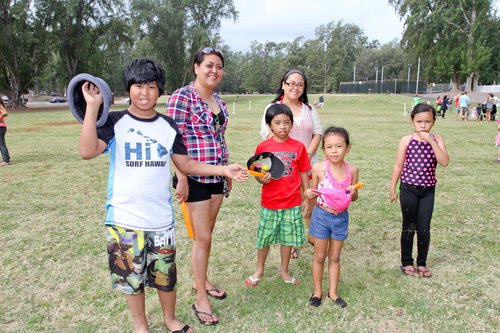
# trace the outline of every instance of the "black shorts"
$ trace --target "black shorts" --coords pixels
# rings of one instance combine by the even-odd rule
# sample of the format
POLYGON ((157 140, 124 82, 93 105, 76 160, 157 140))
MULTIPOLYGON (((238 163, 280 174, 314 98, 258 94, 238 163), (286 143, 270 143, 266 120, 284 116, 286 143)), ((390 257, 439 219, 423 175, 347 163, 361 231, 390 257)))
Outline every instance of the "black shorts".
MULTIPOLYGON (((223 182, 213 183, 202 183, 194 180, 187 176, 189 189, 189 194, 188 198, 185 202, 196 202, 203 201, 211 199, 212 195, 223 195, 223 182)), ((176 188, 178 180, 175 175, 173 178, 173 187, 176 188)))

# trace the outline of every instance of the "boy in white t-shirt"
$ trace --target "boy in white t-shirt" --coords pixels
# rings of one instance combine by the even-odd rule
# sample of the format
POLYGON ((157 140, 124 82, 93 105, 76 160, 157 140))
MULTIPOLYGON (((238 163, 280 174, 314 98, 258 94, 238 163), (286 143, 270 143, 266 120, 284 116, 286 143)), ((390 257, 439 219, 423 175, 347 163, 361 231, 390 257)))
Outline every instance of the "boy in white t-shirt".
POLYGON ((105 152, 110 152, 110 161, 106 209, 105 230, 113 288, 126 294, 127 302, 132 315, 134 332, 148 332, 148 325, 145 313, 144 286, 157 289, 163 312, 164 323, 170 331, 181 333, 193 332, 189 326, 176 319, 175 314, 176 294, 175 290, 176 280, 174 220, 170 187, 170 157, 178 169, 187 174, 208 175, 220 175, 242 181, 248 177, 248 172, 238 165, 215 166, 190 160, 175 122, 170 117, 156 112, 155 108, 158 98, 162 95, 165 78, 164 70, 156 63, 147 59, 135 59, 125 70, 126 89, 130 97, 130 105, 126 110, 109 113, 106 123, 101 128, 96 128, 98 112, 103 99, 98 87, 87 81, 81 89, 87 106, 80 136, 80 155, 85 159, 91 159, 105 152))

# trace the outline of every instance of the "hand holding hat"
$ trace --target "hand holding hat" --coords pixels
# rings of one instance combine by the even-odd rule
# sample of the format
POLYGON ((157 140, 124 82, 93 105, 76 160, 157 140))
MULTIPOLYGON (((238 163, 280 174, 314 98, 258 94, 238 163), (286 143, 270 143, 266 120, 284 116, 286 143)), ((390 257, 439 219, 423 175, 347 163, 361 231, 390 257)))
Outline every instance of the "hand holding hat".
POLYGON ((87 108, 87 102, 84 95, 84 90, 87 97, 90 98, 89 102, 98 103, 100 98, 101 103, 100 104, 98 113, 96 126, 99 127, 103 126, 106 121, 112 100, 112 93, 108 84, 102 79, 86 73, 76 75, 69 83, 67 91, 70 110, 76 119, 82 124, 85 116, 85 112, 87 108))

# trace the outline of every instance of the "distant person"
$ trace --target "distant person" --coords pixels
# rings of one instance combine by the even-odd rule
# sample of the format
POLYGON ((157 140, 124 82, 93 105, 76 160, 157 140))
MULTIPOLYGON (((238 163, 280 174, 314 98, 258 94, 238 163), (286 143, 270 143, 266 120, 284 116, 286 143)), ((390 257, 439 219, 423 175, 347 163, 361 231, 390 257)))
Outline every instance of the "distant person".
POLYGON ((497 128, 498 132, 496 138, 496 146, 498 149, 498 155, 496 160, 494 161, 496 162, 500 162, 500 117, 497 121, 497 128))
POLYGON ((436 118, 436 111, 432 106, 425 104, 417 104, 410 113, 415 133, 402 137, 399 143, 396 160, 393 169, 390 187, 390 202, 396 202, 398 198, 396 186, 400 179, 400 202, 403 222, 400 242, 401 248, 401 264, 400 268, 404 275, 431 278, 432 272, 426 267, 430 241, 430 224, 434 206, 435 186, 437 182, 436 175, 436 168, 437 164, 444 166, 448 165, 449 157, 443 138, 431 132, 436 118), (415 269, 412 253, 415 232, 417 232, 417 269, 415 269))
POLYGON ((319 100, 319 106, 320 108, 324 107, 324 96, 322 95, 320 95, 319 100))
MULTIPOLYGON (((316 109, 308 103, 307 89, 308 85, 306 76, 301 70, 293 69, 286 72, 282 78, 277 89, 277 94, 271 104, 267 105, 262 118, 260 134, 265 139, 269 138, 273 135, 268 125, 266 124, 265 115, 269 107, 274 104, 285 104, 290 108, 293 114, 293 126, 290 132, 290 137, 301 142, 305 145, 311 164, 317 163, 317 150, 321 140, 322 132, 322 128, 319 115, 316 109)), ((294 248, 292 251, 292 259, 299 256, 298 250, 294 248)), ((309 227, 310 221, 310 216, 305 215, 305 222, 309 227)), ((308 242, 312 244, 314 241, 312 236, 308 235, 308 242)), ((302 190, 309 188, 309 185, 302 190)))
POLYGON ((179 333, 193 332, 188 325, 175 318, 177 272, 175 260, 176 252, 172 198, 170 190, 170 157, 177 168, 186 173, 209 175, 220 175, 244 181, 245 171, 238 165, 216 166, 203 163, 190 159, 180 133, 172 118, 158 113, 155 109, 158 97, 162 95, 165 78, 164 71, 159 65, 148 59, 135 59, 125 70, 126 89, 130 96, 130 105, 126 110, 109 113, 105 126, 96 129, 98 112, 103 100, 102 94, 94 84, 85 81, 81 89, 86 103, 86 110, 80 137, 80 155, 85 159, 91 159, 103 153, 110 153, 107 207, 107 215, 105 221, 105 231, 113 289, 125 293, 133 324, 133 332, 148 332, 148 324, 145 309, 145 287, 156 288, 163 312, 162 317, 167 328, 171 331, 179 333))
POLYGON ((471 120, 475 120, 480 121, 482 118, 482 105, 481 103, 477 103, 477 106, 472 108, 472 110, 470 113, 470 118, 471 120))
POLYGON ((467 91, 463 92, 459 99, 459 102, 461 114, 461 121, 468 120, 469 112, 469 98, 467 95, 467 91))
POLYGON ((459 99, 461 95, 462 94, 458 94, 454 97, 456 112, 456 119, 459 120, 460 118, 460 108, 459 99))
POLYGON ((494 95, 490 93, 487 95, 486 106, 486 113, 485 111, 486 116, 486 120, 489 122, 491 121, 491 117, 494 106, 494 95))
POLYGON ((306 190, 305 194, 308 199, 316 203, 312 214, 310 232, 315 238, 312 268, 314 291, 309 300, 309 304, 314 307, 321 305, 323 293, 322 288, 325 259, 328 258, 328 292, 326 297, 341 308, 347 307, 347 303, 338 294, 337 290, 340 272, 340 256, 343 245, 348 236, 349 214, 347 210, 339 211, 332 207, 313 191, 310 189, 334 189, 349 193, 350 199, 354 202, 358 197, 358 193, 354 185, 358 180, 358 168, 344 160, 351 147, 348 133, 344 128, 336 127, 330 127, 325 130, 323 137, 323 150, 326 157, 324 161, 318 162, 313 166, 312 179, 312 188, 306 190))
POLYGON ((450 102, 448 95, 445 95, 442 100, 441 105, 441 116, 444 120, 445 119, 445 115, 447 110, 448 110, 448 106, 450 102))
POLYGON ((8 115, 8 113, 5 107, 5 105, 2 99, 0 97, 0 149, 2 156, 2 161, 0 161, 0 167, 5 166, 7 166, 11 164, 9 152, 6 143, 5 136, 6 138, 7 128, 7 124, 5 120, 5 119, 8 115))
POLYGON ((280 264, 279 273, 284 283, 293 286, 299 285, 299 281, 289 273, 289 264, 291 256, 292 247, 301 246, 305 241, 304 225, 302 211, 308 216, 310 208, 308 200, 303 199, 303 191, 308 188, 309 184, 308 172, 311 168, 306 149, 303 143, 290 137, 289 134, 292 129, 294 121, 293 113, 286 104, 272 104, 266 111, 265 120, 271 131, 272 136, 259 144, 256 149, 255 154, 266 152, 273 152, 285 165, 284 171, 280 179, 271 179, 271 173, 255 178, 262 186, 260 216, 257 234, 257 263, 255 272, 243 282, 247 287, 256 287, 264 273, 265 265, 271 245, 280 244, 280 264))
POLYGON ((436 99, 436 105, 441 105, 443 100, 441 97, 442 96, 438 96, 436 99))
POLYGON ((415 94, 414 98, 413 99, 413 105, 417 105, 417 104, 421 103, 421 100, 419 96, 417 95, 419 94, 415 94))

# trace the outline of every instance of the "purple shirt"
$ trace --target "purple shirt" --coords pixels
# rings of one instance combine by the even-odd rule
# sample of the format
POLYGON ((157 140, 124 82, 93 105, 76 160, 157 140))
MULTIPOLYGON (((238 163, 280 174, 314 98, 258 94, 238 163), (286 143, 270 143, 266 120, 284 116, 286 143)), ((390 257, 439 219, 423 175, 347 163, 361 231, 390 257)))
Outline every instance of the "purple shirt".
POLYGON ((409 142, 406 150, 404 166, 401 176, 401 182, 412 185, 421 186, 434 186, 437 182, 435 175, 437 161, 431 145, 427 142, 423 142, 415 140, 412 135, 412 137, 409 142))

